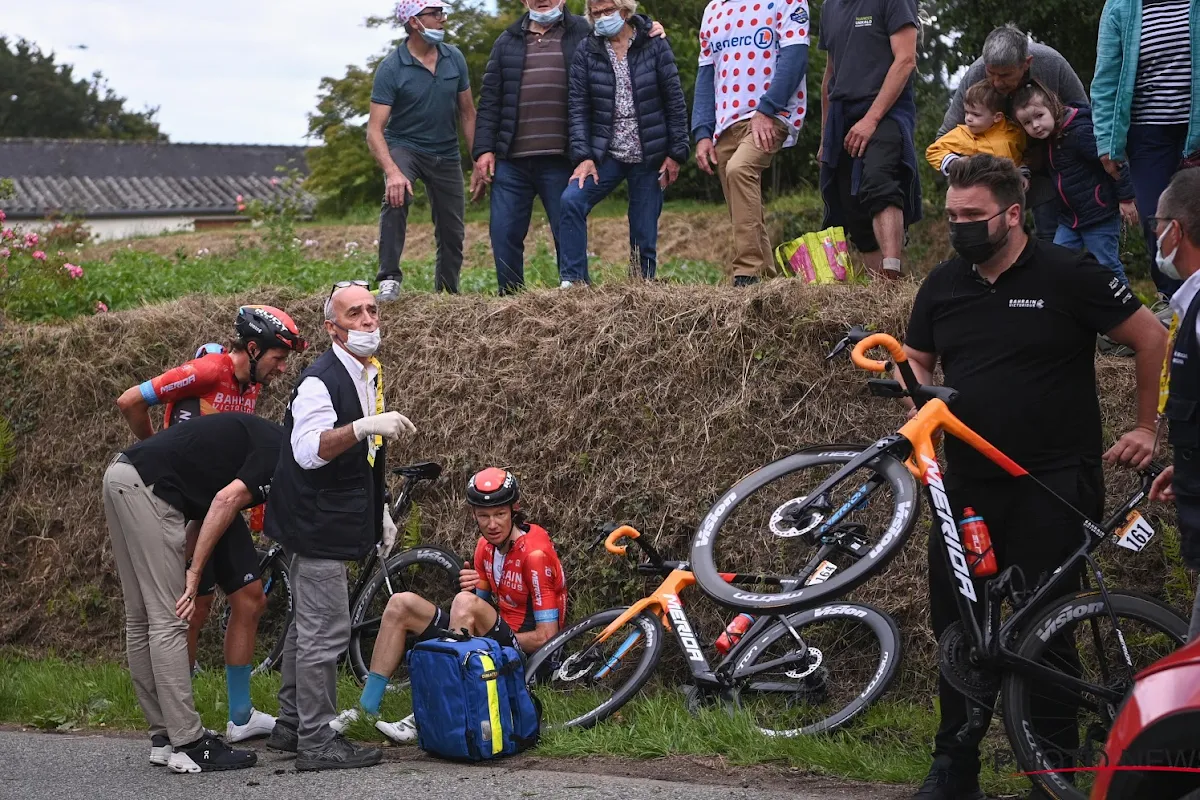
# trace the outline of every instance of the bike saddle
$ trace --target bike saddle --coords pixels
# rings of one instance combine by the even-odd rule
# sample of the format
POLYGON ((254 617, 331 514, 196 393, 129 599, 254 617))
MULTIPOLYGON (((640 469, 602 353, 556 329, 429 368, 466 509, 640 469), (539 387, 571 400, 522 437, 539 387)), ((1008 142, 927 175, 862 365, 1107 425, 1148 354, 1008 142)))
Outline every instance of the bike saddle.
POLYGON ((414 480, 421 481, 432 481, 437 479, 441 475, 442 469, 440 464, 433 462, 422 462, 414 464, 398 467, 392 470, 393 474, 414 480))

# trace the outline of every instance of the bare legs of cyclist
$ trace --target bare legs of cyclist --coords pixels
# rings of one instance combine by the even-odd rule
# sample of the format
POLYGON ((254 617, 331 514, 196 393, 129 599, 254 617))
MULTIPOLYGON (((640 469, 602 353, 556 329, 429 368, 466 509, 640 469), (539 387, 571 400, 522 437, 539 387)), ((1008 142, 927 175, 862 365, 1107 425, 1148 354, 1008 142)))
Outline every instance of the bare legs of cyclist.
POLYGON ((259 621, 266 609, 267 600, 261 579, 256 579, 226 597, 231 611, 224 639, 224 647, 229 718, 226 730, 226 739, 233 743, 258 736, 269 735, 275 726, 275 718, 253 708, 250 696, 250 679, 253 668, 255 644, 259 621))
MULTIPOLYGON (((449 616, 416 593, 405 592, 391 596, 382 616, 380 630, 373 647, 370 669, 359 702, 359 707, 369 715, 376 717, 389 681, 404 655, 410 635, 426 635, 435 627, 458 631, 464 629, 472 635, 481 635, 496 626, 497 612, 491 604, 470 592, 460 592, 453 602, 449 616)), ((394 741, 402 744, 416 741, 416 729, 410 717, 395 723, 378 720, 374 726, 394 741)), ((360 715, 356 708, 341 713, 331 724, 341 731, 360 715)))

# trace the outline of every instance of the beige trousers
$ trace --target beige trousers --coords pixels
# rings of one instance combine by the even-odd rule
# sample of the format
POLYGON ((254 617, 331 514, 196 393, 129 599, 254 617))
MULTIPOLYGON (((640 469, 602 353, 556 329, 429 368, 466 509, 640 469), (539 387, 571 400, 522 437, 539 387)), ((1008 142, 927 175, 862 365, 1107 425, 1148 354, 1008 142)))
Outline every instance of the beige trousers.
POLYGON ((739 122, 722 132, 716 144, 719 177, 731 216, 735 253, 731 265, 733 277, 767 277, 776 274, 773 253, 765 222, 762 194, 762 174, 771 164, 775 154, 781 150, 787 131, 782 121, 777 121, 779 135, 772 151, 767 153, 756 146, 751 133, 750 119, 739 122))
POLYGON ((175 603, 185 590, 185 521, 182 513, 152 493, 131 464, 114 459, 103 477, 103 500, 111 542, 124 597, 128 661, 135 692, 152 735, 166 734, 175 748, 196 741, 205 731, 194 705, 187 642, 188 623, 175 614, 175 603))

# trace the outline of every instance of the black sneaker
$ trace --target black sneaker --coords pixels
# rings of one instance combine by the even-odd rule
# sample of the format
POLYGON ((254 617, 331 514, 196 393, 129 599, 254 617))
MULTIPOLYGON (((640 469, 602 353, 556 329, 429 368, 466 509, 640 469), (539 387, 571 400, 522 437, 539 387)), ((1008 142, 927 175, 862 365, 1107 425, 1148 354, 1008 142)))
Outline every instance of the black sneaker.
POLYGON ((986 800, 986 796, 980 789, 977 776, 973 775, 969 776, 956 773, 949 764, 940 759, 936 759, 922 785, 912 797, 912 800, 986 800))
POLYGON ((735 276, 733 280, 733 287, 745 287, 754 285, 759 283, 759 278, 756 276, 735 276))
POLYGON ((177 773, 193 773, 213 771, 224 771, 251 767, 257 763, 257 754, 253 751, 231 749, 221 738, 207 734, 196 742, 177 749, 171 754, 167 764, 168 769, 177 773))
POLYGON ((298 753, 298 735, 297 730, 276 719, 274 727, 266 743, 266 747, 272 750, 290 753, 298 753))
POLYGON ((361 768, 376 765, 382 760, 382 749, 358 745, 338 734, 323 748, 316 750, 308 750, 298 753, 296 767, 297 771, 312 771, 361 768))

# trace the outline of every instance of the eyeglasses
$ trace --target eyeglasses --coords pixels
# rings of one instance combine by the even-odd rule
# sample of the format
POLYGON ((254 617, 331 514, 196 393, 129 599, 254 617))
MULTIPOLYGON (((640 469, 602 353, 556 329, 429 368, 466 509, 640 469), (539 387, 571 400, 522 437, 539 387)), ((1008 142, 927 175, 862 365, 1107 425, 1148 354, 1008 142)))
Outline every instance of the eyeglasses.
POLYGON ((447 15, 445 10, 441 8, 426 10, 414 15, 417 17, 422 17, 429 16, 436 20, 441 21, 445 20, 447 15))
POLYGON ((357 286, 369 289, 370 285, 368 281, 364 280, 343 280, 335 283, 331 289, 329 295, 330 298, 337 290, 357 286))

